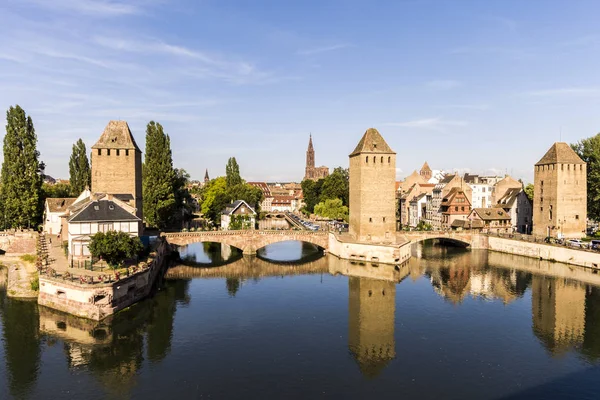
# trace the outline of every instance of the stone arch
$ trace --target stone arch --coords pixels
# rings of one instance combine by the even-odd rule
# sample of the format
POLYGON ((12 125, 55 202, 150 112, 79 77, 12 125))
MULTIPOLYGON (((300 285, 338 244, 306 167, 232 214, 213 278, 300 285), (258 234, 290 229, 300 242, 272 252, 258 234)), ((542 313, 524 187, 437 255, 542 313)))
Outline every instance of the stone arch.
POLYGON ((442 236, 430 235, 432 236, 427 236, 415 237, 411 238, 412 245, 429 240, 438 240, 441 242, 445 242, 451 246, 462 247, 466 248, 471 246, 471 242, 468 240, 446 236, 442 236))

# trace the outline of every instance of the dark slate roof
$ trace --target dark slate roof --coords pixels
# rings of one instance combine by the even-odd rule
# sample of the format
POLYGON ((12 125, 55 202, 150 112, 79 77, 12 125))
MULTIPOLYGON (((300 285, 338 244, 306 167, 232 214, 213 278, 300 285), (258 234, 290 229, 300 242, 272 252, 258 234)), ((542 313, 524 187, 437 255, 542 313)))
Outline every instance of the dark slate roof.
POLYGON ((121 201, 126 202, 133 200, 134 200, 134 198, 132 194, 112 194, 114 197, 121 201))
POLYGON ((135 141, 126 121, 119 121, 111 120, 108 124, 98 141, 92 147, 93 150, 98 148, 103 149, 110 148, 119 149, 132 149, 139 152, 140 150, 135 141))
POLYGON ((354 150, 349 156, 352 156, 363 153, 392 154, 396 154, 388 145, 381 135, 377 130, 373 128, 369 128, 365 133, 354 150))
POLYGON ((83 222, 106 221, 139 221, 140 219, 111 200, 95 200, 89 202, 81 211, 73 216, 68 222, 83 222))
POLYGON ((69 207, 73 204, 76 199, 77 198, 47 198, 46 201, 48 205, 48 208, 50 212, 62 212, 66 211, 68 207, 69 207))
POLYGON ((243 204, 250 210, 251 210, 253 214, 256 214, 252 207, 249 206, 245 201, 241 200, 236 200, 225 208, 222 213, 224 215, 230 215, 238 208, 243 204))
POLYGON ((517 199, 519 194, 521 193, 522 189, 513 188, 509 188, 505 193, 498 201, 498 204, 496 204, 496 207, 507 208, 512 208, 512 207, 517 199))
POLYGON ((536 165, 542 165, 562 163, 571 164, 586 164, 575 152, 567 143, 561 142, 555 142, 552 146, 542 158, 536 165))

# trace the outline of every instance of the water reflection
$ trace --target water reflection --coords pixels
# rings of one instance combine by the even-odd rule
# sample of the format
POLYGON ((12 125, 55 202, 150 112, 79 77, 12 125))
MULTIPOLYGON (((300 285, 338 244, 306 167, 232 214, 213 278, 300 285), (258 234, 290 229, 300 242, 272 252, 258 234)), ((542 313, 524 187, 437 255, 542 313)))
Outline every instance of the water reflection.
MULTIPOLYGON (((562 265, 500 254, 425 246, 421 251, 422 257, 397 266, 351 263, 328 255, 302 264, 276 264, 257 257, 234 258, 219 246, 201 244, 194 249, 209 253, 196 257, 188 247, 188 255, 196 260, 216 260, 216 265, 210 268, 179 264, 169 270, 163 287, 155 296, 100 323, 74 317, 26 302, 12 301, 0 295, 0 310, 4 365, 10 394, 15 398, 51 397, 48 387, 37 381, 40 368, 61 369, 61 364, 53 363, 46 367, 40 360, 49 343, 60 343, 65 350, 60 362, 69 371, 91 376, 90 393, 99 390, 109 397, 136 397, 153 367, 168 365, 163 379, 178 382, 181 371, 169 372, 173 362, 192 363, 200 376, 215 367, 233 371, 228 365, 214 366, 222 357, 235 363, 256 363, 256 374, 235 382, 249 384, 270 380, 262 377, 260 358, 253 345, 259 343, 266 359, 272 360, 273 354, 296 344, 285 342, 294 329, 310 327, 322 318, 318 340, 302 348, 311 350, 306 359, 325 362, 323 352, 335 359, 347 385, 359 385, 361 380, 346 379, 356 373, 391 390, 409 366, 420 374, 440 373, 425 354, 421 361, 411 358, 407 343, 423 354, 434 349, 465 347, 460 351, 493 352, 480 338, 474 338, 467 320, 459 318, 466 311, 477 311, 477 323, 483 326, 494 323, 500 305, 506 315, 527 320, 526 324, 509 325, 490 338, 490 346, 501 346, 494 341, 506 339, 505 334, 524 327, 519 337, 501 345, 528 352, 525 360, 505 361, 509 371, 496 379, 512 379, 511 368, 519 375, 538 368, 560 368, 560 363, 553 364, 553 359, 570 354, 578 355, 581 363, 598 363, 600 359, 600 277, 588 270, 570 269, 562 265), (292 327, 269 320, 264 311, 293 313, 294 309, 310 308, 312 319, 300 319, 292 327), (286 291, 273 298, 273 286, 285 283, 288 291, 302 293, 303 304, 286 304, 283 312, 270 304, 285 300, 286 291), (431 333, 436 343, 416 340, 412 336, 421 331, 441 330, 443 334, 431 333), (345 359, 335 356, 341 346, 352 369, 345 369, 345 359), (216 346, 218 350, 202 364, 199 358, 216 346), (264 333, 277 337, 277 342, 259 342, 264 333), (186 341, 180 339, 181 331, 199 333, 186 341), (199 285, 193 300, 189 292, 192 279, 199 285), (324 286, 316 286, 313 274, 326 278, 324 286), (338 325, 344 328, 332 339, 327 334, 338 325), (238 342, 243 335, 248 337, 248 348, 238 342), (535 352, 538 346, 532 344, 541 343, 546 351, 535 352), (284 282, 261 279, 287 277, 284 282), (522 361, 530 363, 519 370, 522 361), (261 284, 244 286, 249 281, 261 284), (433 308, 444 314, 430 313, 433 308)), ((287 358, 286 371, 278 376, 282 384, 296 385, 295 360, 287 358)), ((298 250, 287 252, 290 258, 310 249, 298 243, 298 250)), ((482 390, 471 398, 491 397, 482 390)), ((445 355, 441 349, 434 359, 442 359, 445 355)), ((62 387, 76 384, 61 380, 62 387)), ((458 391, 451 396, 462 397, 458 391)))

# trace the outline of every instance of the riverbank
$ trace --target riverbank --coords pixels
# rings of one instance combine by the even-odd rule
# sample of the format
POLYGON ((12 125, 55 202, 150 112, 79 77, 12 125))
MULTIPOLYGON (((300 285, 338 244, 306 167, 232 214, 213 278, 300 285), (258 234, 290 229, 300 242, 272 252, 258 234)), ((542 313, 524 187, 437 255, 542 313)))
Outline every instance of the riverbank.
POLYGON ((7 297, 31 300, 37 299, 38 295, 37 286, 39 285, 37 269, 33 263, 23 260, 19 257, 3 257, 0 261, 6 269, 7 276, 7 280, 6 284, 7 288, 7 297))

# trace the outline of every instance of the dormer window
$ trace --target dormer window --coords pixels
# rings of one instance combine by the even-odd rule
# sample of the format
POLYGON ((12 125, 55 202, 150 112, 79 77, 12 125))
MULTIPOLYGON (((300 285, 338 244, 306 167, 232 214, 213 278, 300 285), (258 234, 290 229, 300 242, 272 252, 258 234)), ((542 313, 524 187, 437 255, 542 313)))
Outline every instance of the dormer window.
POLYGON ((108 210, 114 210, 114 205, 113 204, 109 204, 108 208, 110 209, 108 210))
POLYGON ((94 209, 95 211, 99 211, 99 205, 94 205, 94 209))

